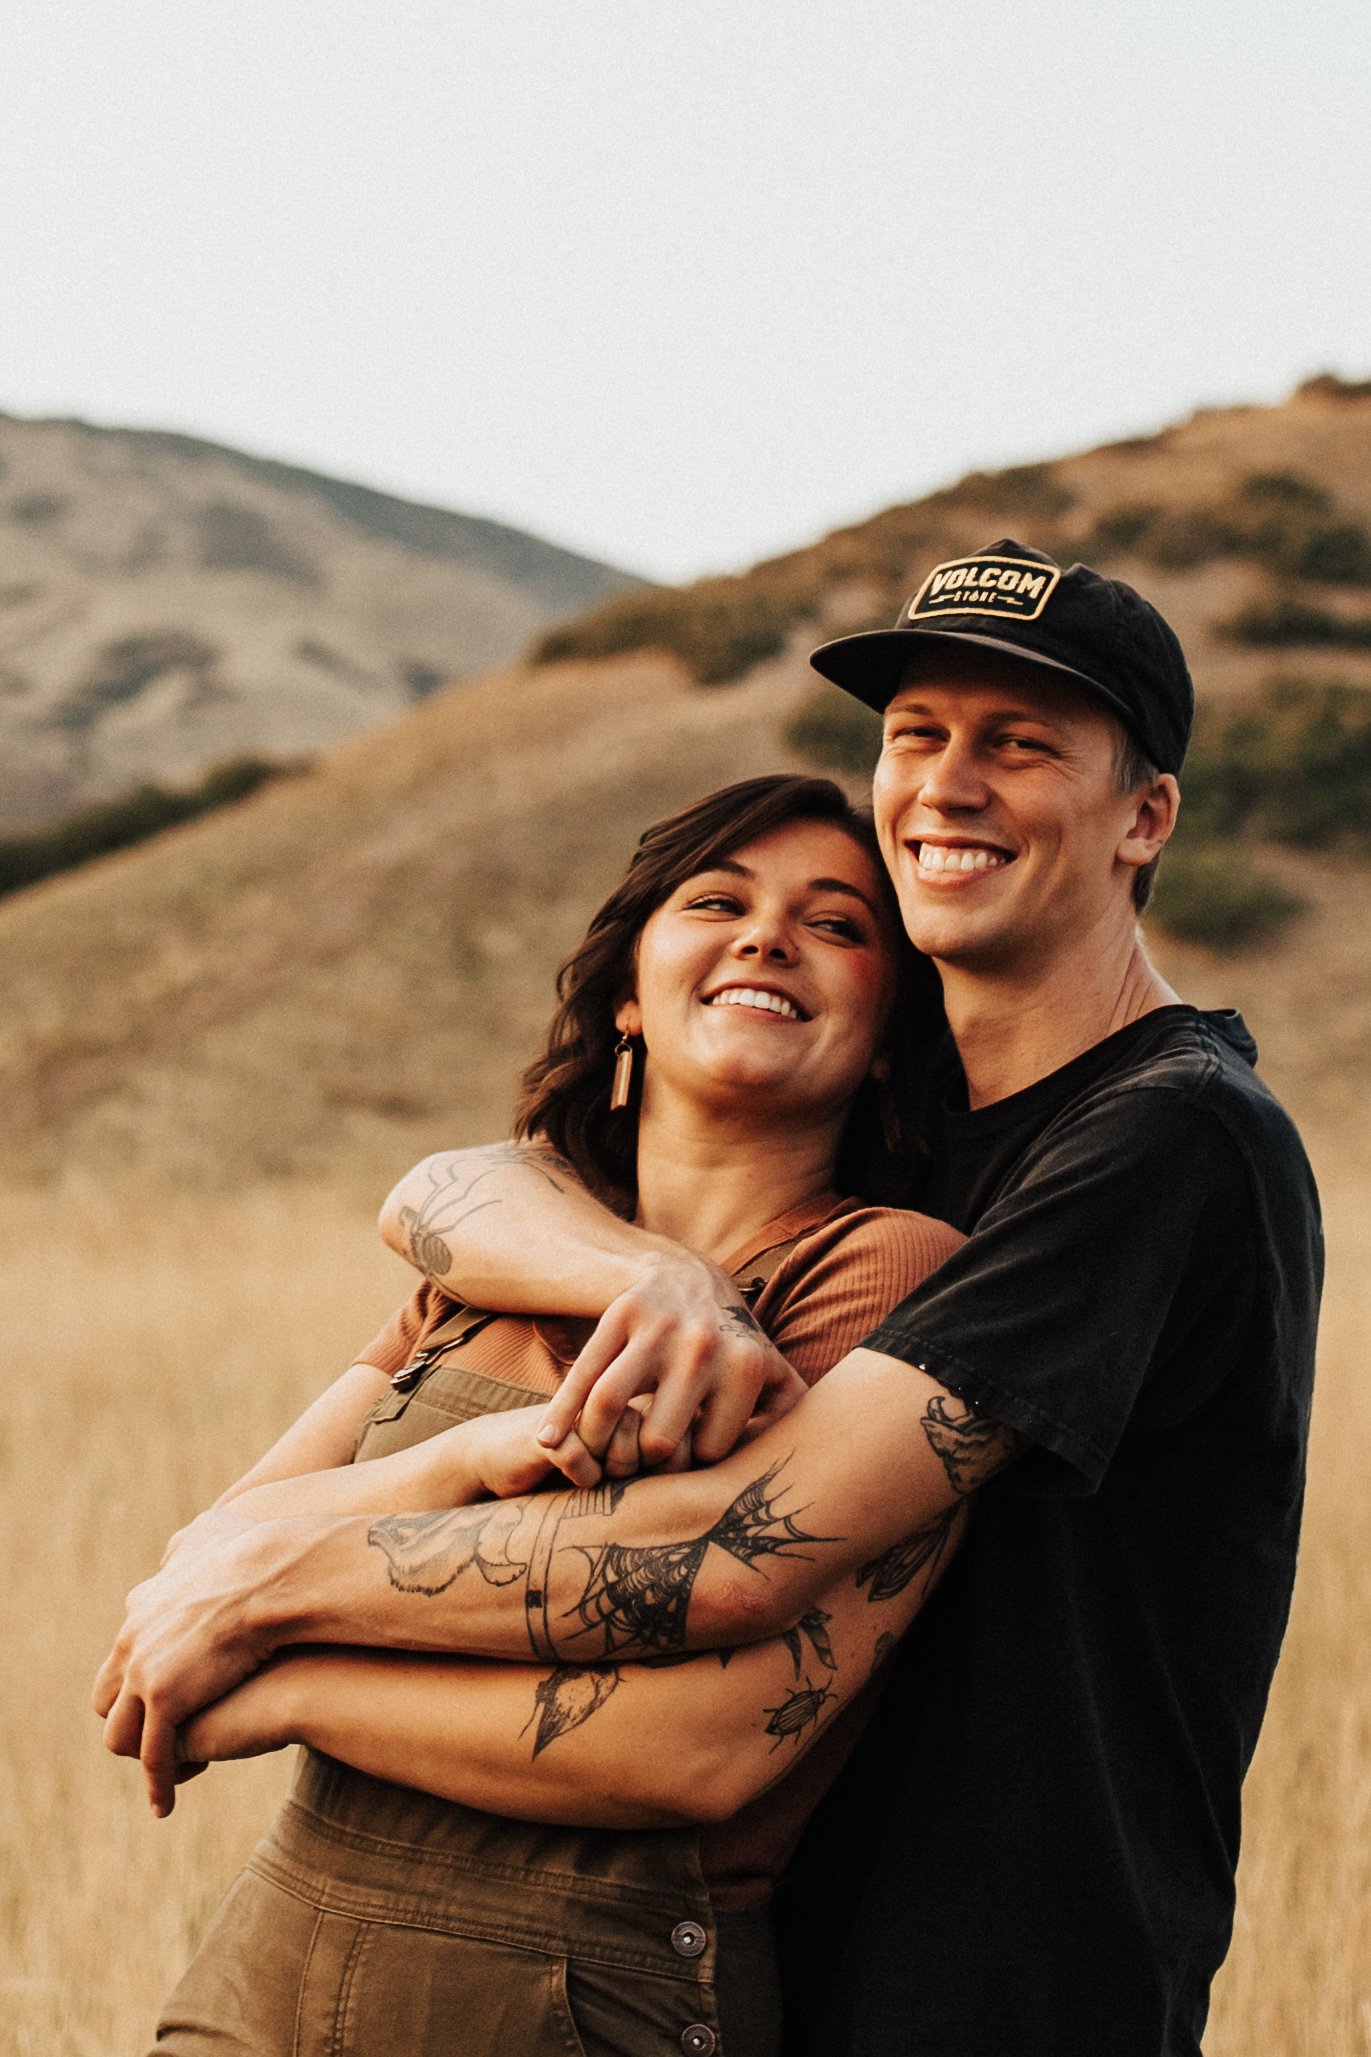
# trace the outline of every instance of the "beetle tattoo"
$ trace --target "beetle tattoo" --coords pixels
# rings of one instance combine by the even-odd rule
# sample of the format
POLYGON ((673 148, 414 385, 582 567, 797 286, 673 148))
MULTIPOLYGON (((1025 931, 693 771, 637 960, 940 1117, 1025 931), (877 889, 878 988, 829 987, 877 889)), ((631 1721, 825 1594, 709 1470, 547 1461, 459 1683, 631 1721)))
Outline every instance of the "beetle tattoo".
POLYGON ((764 1710, 770 1717, 765 1726, 764 1732, 776 1738, 771 1747, 772 1753, 788 1740, 798 1745, 805 1733, 819 1724, 825 1705, 839 1696, 826 1686, 815 1687, 806 1676, 803 1687, 792 1689, 778 1706, 764 1710))

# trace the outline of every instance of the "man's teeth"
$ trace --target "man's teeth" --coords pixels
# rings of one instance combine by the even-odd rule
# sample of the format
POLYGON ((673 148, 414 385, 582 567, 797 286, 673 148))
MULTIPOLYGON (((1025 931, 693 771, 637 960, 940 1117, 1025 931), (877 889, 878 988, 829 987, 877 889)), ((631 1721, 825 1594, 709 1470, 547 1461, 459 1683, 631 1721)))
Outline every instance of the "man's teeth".
POLYGON ((1007 854, 984 847, 948 847, 924 843, 919 846, 918 864, 921 871, 931 873, 983 871, 1005 865, 1009 860, 1007 854))
POLYGON ((798 1009, 784 997, 774 992, 748 988, 729 988, 712 996, 710 1005, 744 1005, 775 1012, 786 1018, 797 1020, 801 1019, 798 1009))

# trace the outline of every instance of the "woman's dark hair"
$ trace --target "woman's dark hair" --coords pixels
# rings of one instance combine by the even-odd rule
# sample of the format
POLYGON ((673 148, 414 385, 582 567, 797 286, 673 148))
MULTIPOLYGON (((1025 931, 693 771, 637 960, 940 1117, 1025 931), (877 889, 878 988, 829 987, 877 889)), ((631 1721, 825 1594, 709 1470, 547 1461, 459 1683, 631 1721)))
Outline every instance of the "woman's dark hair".
POLYGON ((609 1099, 616 1041, 615 1011, 635 987, 635 947, 649 917, 681 884, 759 837, 790 823, 813 821, 837 826, 873 858, 886 911, 888 940, 896 961, 896 993, 888 1032, 890 1078, 881 1088, 868 1078, 854 1099, 840 1148, 837 1179, 844 1193, 887 1204, 907 1204, 922 1152, 928 1074, 944 1025, 939 981, 931 965, 907 943, 869 816, 852 806, 839 786, 827 779, 772 774, 732 784, 656 822, 645 831, 622 879, 594 916, 585 938, 561 966, 557 979, 558 1004, 542 1051, 522 1075, 513 1123, 517 1138, 543 1138, 568 1159, 588 1186, 611 1204, 630 1212, 634 1202, 641 1066, 629 1107, 611 1113, 609 1099))

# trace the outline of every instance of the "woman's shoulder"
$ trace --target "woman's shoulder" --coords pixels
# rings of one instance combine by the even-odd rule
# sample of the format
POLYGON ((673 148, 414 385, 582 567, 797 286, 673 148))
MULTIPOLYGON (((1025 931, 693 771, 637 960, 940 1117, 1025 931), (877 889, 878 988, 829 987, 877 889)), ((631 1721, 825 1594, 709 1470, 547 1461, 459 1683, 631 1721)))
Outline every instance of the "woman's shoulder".
POLYGON ((850 1197, 839 1202, 825 1219, 797 1238, 790 1256, 811 1264, 822 1256, 845 1264, 865 1264, 885 1258, 893 1265, 918 1264, 931 1271, 964 1242, 964 1236, 947 1222, 915 1210, 875 1205, 850 1197))
POLYGON ((824 1217, 797 1236, 756 1303, 755 1316, 803 1376, 812 1379, 858 1343, 965 1241, 951 1225, 916 1211, 869 1205, 853 1198, 836 1204, 824 1217))

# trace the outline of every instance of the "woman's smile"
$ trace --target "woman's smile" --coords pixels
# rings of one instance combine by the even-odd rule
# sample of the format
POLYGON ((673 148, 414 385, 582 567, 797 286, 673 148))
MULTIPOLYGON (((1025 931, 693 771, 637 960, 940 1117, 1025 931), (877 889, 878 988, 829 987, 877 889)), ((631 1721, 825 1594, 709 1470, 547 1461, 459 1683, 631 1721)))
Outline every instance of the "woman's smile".
POLYGON ((873 1065, 893 996, 892 933, 874 860, 846 831, 828 822, 801 820, 762 835, 683 882, 647 920, 638 943, 635 992, 615 1016, 622 1031, 641 1037, 646 1050, 644 1116, 650 1120, 667 1105, 755 1115, 762 1105, 792 1121, 831 1122, 835 1109, 846 1107, 873 1065))

